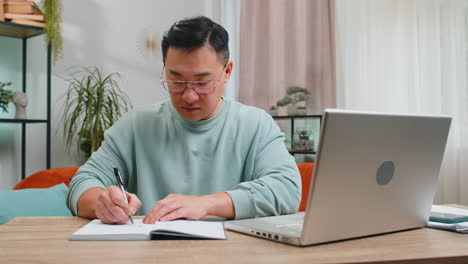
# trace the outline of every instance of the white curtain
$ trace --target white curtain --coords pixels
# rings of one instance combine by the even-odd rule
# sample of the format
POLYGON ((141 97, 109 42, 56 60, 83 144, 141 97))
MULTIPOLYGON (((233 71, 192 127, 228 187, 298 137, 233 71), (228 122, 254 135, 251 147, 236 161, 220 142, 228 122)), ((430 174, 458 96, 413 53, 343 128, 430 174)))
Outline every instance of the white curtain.
POLYGON ((229 40, 230 58, 234 63, 234 67, 229 81, 225 86, 223 96, 230 99, 237 101, 239 96, 239 51, 240 29, 240 16, 241 0, 203 0, 204 15, 209 17, 224 27, 229 35, 229 40))
POLYGON ((447 114, 453 116, 451 129, 440 174, 439 186, 434 203, 456 203, 468 205, 468 143, 467 52, 467 0, 352 0, 336 0, 336 43, 337 87, 337 106, 341 108, 363 110, 420 113, 447 114))

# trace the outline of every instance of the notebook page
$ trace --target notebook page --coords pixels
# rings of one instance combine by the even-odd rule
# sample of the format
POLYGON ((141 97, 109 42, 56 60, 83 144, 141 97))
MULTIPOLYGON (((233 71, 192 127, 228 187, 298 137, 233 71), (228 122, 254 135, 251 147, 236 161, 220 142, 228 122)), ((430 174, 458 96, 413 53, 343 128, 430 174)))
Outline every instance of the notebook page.
POLYGON ((223 225, 219 222, 201 221, 179 220, 174 221, 164 222, 157 222, 153 225, 154 229, 152 230, 164 230, 183 233, 197 236, 204 237, 219 239, 226 239, 223 225))
POLYGON ((102 223, 99 219, 95 219, 74 233, 72 237, 85 237, 90 238, 94 237, 99 238, 107 238, 111 237, 120 238, 126 238, 133 239, 138 238, 145 239, 149 239, 149 233, 154 229, 154 225, 143 224, 142 219, 134 219, 134 224, 129 223, 116 225, 106 224, 102 223))

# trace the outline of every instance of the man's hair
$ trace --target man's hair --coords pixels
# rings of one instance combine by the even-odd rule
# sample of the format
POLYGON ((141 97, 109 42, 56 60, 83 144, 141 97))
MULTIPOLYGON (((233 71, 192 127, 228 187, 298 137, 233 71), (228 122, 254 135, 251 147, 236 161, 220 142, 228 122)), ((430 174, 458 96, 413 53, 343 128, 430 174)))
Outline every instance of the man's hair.
POLYGON ((197 16, 199 17, 187 18, 174 23, 171 27, 164 35, 162 41, 162 48, 163 62, 165 63, 167 52, 169 47, 180 48, 189 51, 199 48, 206 44, 208 42, 215 50, 220 61, 224 64, 229 60, 229 49, 228 45, 229 37, 227 31, 222 26, 203 16, 197 16))

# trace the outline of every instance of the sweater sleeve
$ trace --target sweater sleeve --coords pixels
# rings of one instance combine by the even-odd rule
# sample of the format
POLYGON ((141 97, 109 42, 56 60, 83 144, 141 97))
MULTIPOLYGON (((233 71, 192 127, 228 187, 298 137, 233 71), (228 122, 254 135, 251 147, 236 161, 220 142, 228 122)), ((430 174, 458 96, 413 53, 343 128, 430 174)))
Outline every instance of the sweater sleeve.
POLYGON ((295 213, 299 205, 301 194, 301 178, 294 158, 289 153, 284 142, 285 137, 269 114, 263 112, 260 124, 258 126, 256 135, 251 146, 249 157, 246 163, 246 168, 252 168, 246 172, 250 174, 246 178, 252 179, 241 183, 233 190, 227 191, 233 201, 235 209, 235 218, 238 219, 295 213))
POLYGON ((67 197, 67 206, 75 216, 78 214, 78 201, 82 194, 91 188, 97 187, 105 189, 113 185, 118 185, 112 167, 116 167, 120 170, 125 186, 128 182, 128 168, 125 159, 128 155, 131 144, 131 132, 128 114, 119 119, 115 124, 104 133, 104 141, 100 148, 95 152, 91 156, 85 164, 81 166, 73 178, 70 184, 67 197))

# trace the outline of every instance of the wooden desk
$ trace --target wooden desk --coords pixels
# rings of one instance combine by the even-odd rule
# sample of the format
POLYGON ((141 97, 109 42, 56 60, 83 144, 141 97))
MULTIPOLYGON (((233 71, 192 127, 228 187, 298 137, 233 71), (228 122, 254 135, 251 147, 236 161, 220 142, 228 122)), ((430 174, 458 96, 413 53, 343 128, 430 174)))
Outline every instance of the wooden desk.
POLYGON ((224 241, 202 240, 168 241, 69 241, 71 234, 89 221, 76 217, 19 217, 0 227, 0 263, 122 263, 126 264, 155 263, 285 263, 357 263, 368 262, 391 263, 468 263, 468 235, 425 228, 390 234, 302 248, 292 246, 227 231, 228 239, 224 241))

